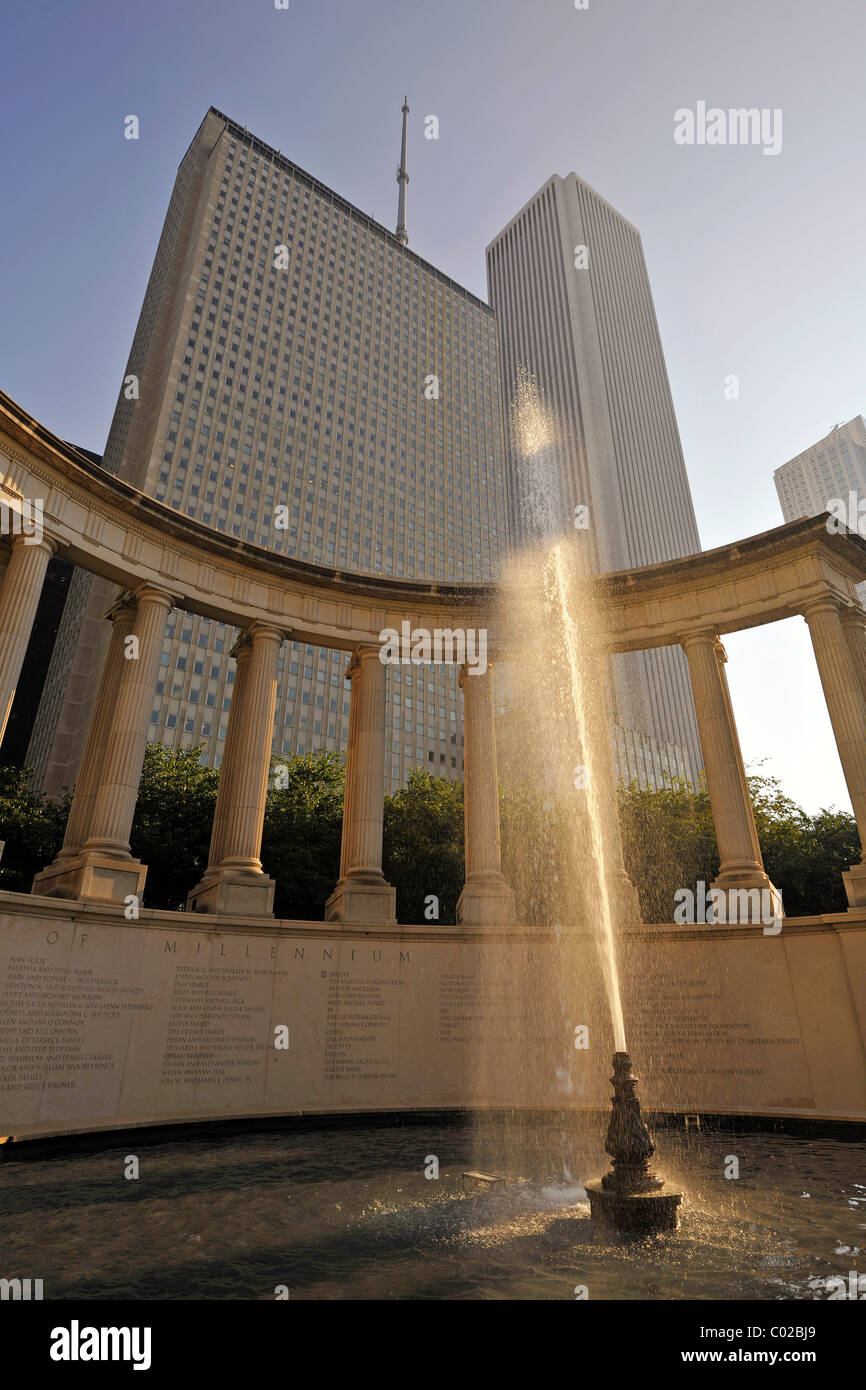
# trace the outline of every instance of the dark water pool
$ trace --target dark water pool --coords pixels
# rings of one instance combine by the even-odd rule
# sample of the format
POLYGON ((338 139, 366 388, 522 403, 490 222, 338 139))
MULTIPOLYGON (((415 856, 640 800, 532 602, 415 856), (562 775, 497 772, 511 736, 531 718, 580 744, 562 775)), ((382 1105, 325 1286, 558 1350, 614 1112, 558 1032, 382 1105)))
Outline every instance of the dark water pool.
POLYGON ((516 1137, 440 1125, 248 1134, 116 1147, 0 1163, 1 1276, 43 1278, 45 1299, 273 1300, 277 1286, 286 1286, 291 1299, 573 1299, 580 1285, 595 1299, 825 1299, 830 1277, 866 1271, 866 1166, 863 1143, 761 1134, 658 1134, 659 1170, 687 1190, 681 1231, 639 1244, 615 1244, 594 1232, 581 1183, 602 1171, 600 1135, 539 1122, 516 1137), (511 1175, 512 1184, 485 1192, 467 1191, 461 1173, 478 1167, 511 1175), (140 1177, 128 1181, 123 1169, 130 1153, 138 1156, 140 1177), (434 1156, 439 1162, 439 1178, 425 1178, 434 1156), (741 1176, 726 1179, 735 1157, 741 1176))

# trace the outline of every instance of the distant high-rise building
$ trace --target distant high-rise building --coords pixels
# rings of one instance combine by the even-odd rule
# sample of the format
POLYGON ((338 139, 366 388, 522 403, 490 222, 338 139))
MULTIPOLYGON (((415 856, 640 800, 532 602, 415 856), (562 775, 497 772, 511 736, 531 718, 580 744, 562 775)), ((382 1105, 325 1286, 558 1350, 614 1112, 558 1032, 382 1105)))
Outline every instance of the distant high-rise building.
MULTIPOLYGON (((837 425, 822 439, 774 471, 774 480, 784 519, 789 521, 831 510, 831 503, 843 502, 847 515, 849 508, 849 494, 855 494, 856 501, 855 512, 860 503, 866 502, 866 422, 861 414, 846 423, 837 425)), ((856 586, 860 602, 866 604, 866 583, 856 586)))
MULTIPOLYGON (((489 296, 498 327, 502 394, 506 412, 512 408, 527 374, 536 382, 548 412, 553 416, 557 460, 554 475, 543 480, 544 507, 561 528, 571 529, 578 507, 588 508, 591 561, 598 571, 607 572, 669 560, 699 551, 700 543, 640 237, 637 229, 575 174, 550 179, 487 247, 489 296)), ((687 665, 681 648, 667 648, 613 657, 611 664, 616 723, 616 748, 621 777, 656 784, 666 773, 697 778, 702 759, 687 665)), ((537 539, 539 481, 512 440, 506 440, 506 480, 511 538, 519 546, 537 539)))
MULTIPOLYGON (((406 116, 404 102, 398 228, 393 233, 212 107, 180 164, 107 443, 104 466, 174 508, 245 542, 340 569, 428 580, 481 581, 496 577, 507 534, 496 331, 490 307, 408 249, 406 224, 406 116)), ((229 656, 233 635, 218 623, 180 612, 169 620, 151 723, 153 739, 168 745, 204 744, 208 762, 221 762, 234 672, 229 656)), ((462 777, 460 706, 454 668, 390 668, 386 778, 393 788, 418 764, 447 777, 462 777)), ((349 697, 342 654, 288 641, 281 657, 274 749, 277 754, 346 747, 349 697)), ((102 623, 106 595, 82 582, 59 642, 54 682, 43 703, 37 740, 46 789, 72 783, 86 727, 85 708, 66 709, 58 687, 76 664, 99 670, 92 653, 75 655, 102 623)))
POLYGON ((847 499, 850 492, 855 492, 859 499, 866 499, 866 422, 861 414, 846 423, 837 425, 822 439, 774 471, 774 481, 785 521, 817 515, 828 509, 829 502, 834 499, 847 499))

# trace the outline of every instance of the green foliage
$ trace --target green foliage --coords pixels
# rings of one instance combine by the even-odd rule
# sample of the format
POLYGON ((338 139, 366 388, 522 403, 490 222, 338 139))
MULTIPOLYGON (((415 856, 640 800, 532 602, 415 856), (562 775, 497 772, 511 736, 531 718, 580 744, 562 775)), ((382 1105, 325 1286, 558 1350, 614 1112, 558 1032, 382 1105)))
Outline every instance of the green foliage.
POLYGON ((281 773, 277 780, 286 784, 272 787, 267 798, 261 856, 265 870, 276 882, 274 910, 278 917, 296 920, 323 921, 325 902, 334 889, 339 872, 344 784, 345 776, 342 758, 334 752, 323 752, 274 761, 272 771, 281 773))
POLYGON ((529 770, 526 777, 507 792, 500 792, 500 832, 503 874, 514 891, 516 920, 525 926, 542 928, 574 920, 579 906, 569 899, 567 866, 572 860, 569 838, 573 833, 573 819, 569 808, 547 802, 535 788, 529 770))
POLYGON ((184 910, 188 892, 196 885, 206 868, 219 778, 219 773, 201 762, 201 746, 171 749, 150 742, 146 747, 139 794, 130 838, 132 853, 149 866, 143 900, 146 907, 174 910, 184 910))
MULTIPOLYGON (((320 920, 339 873, 344 777, 343 760, 335 753, 320 752, 278 763, 283 775, 267 796, 262 849, 263 867, 276 880, 275 913, 293 920, 320 920)), ((132 852, 148 865, 145 906, 179 910, 206 868, 219 774, 201 763, 199 748, 170 749, 148 744, 131 838, 132 852)), ((707 788, 676 779, 655 792, 632 786, 620 788, 619 799, 625 867, 639 891, 645 921, 672 922, 675 890, 713 881, 719 862, 707 788)), ((383 864, 386 879, 396 887, 399 922, 423 923, 427 896, 439 897, 439 923, 453 925, 464 878, 463 785, 415 769, 406 787, 385 798, 383 864)), ((860 842, 852 815, 825 807, 811 816, 784 794, 775 778, 755 774, 747 778, 767 874, 781 891, 786 914, 793 917, 845 910, 846 900, 841 874, 860 859, 860 842)), ((574 822, 569 810, 548 805, 534 789, 530 772, 524 786, 500 797, 503 868, 516 893, 518 920, 527 926, 553 925, 575 916, 576 904, 567 902, 561 868, 573 850, 574 822)), ((0 867, 0 889, 29 893, 34 875, 55 858, 61 846, 71 798, 55 801, 32 791, 26 770, 0 767, 0 839, 7 841, 0 867)))
POLYGON ((456 907, 464 879, 463 812, 463 783, 434 776, 421 768, 411 770, 407 786, 385 798, 384 821, 383 868, 386 879, 397 889, 397 918, 402 923, 423 923, 425 919, 425 898, 434 894, 439 900, 439 924, 453 925, 456 921, 456 907))
POLYGON ((0 867, 0 890, 29 893, 35 875, 55 858, 61 847, 71 799, 68 794, 58 801, 51 800, 32 790, 27 769, 0 766, 0 839, 6 842, 0 867))
POLYGON ((674 893, 679 888, 694 888, 699 879, 708 885, 718 872, 719 860, 707 789, 704 781, 696 791, 688 780, 677 778, 655 791, 633 784, 619 788, 620 823, 626 871, 638 890, 643 920, 649 922, 672 922, 675 904, 674 893))
POLYGON ((780 889, 786 915, 796 917, 847 910, 847 899, 841 874, 860 860, 861 850, 855 821, 850 813, 824 808, 813 815, 808 814, 782 793, 777 779, 754 774, 748 778, 757 832, 766 870, 771 880, 780 889))
MULTIPOLYGON (((694 889, 698 879, 709 885, 719 870, 719 856, 705 782, 695 791, 686 780, 676 779, 657 791, 642 790, 635 785, 620 789, 620 809, 626 869, 639 891, 644 921, 671 922, 676 888, 694 889)), ((860 859, 860 844, 854 819, 848 812, 824 809, 811 816, 782 792, 778 779, 754 773, 747 778, 758 838, 767 874, 781 892, 785 913, 791 918, 845 910, 847 902, 841 873, 860 859)))

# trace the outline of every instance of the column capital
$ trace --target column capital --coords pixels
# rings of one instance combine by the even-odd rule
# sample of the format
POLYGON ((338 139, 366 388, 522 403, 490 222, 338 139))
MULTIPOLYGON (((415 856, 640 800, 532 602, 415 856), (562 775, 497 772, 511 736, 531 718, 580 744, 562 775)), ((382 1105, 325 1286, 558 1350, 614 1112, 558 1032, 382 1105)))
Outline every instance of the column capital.
POLYGON ((848 606, 847 601, 841 596, 828 588, 824 592, 806 600, 800 608, 800 613, 808 623, 812 616, 820 614, 833 612, 840 616, 848 606))
POLYGON ((104 614, 105 619, 112 623, 134 618, 136 610, 136 599, 130 590, 124 590, 104 614))
POLYGON ((243 657, 248 657, 252 649, 252 645, 248 630, 242 630, 234 643, 230 649, 229 656, 237 661, 243 657))
POLYGON ((471 667, 466 663, 461 664, 458 674, 458 685, 460 689, 463 689, 466 682, 471 678, 477 679, 486 677, 492 679, 495 663, 488 658, 484 671, 480 672, 475 668, 471 667))
POLYGON ((292 629, 281 625, 263 620, 256 619, 245 629, 246 635, 251 642, 258 637, 269 637, 281 643, 291 635, 292 629))
POLYGON ((46 534, 43 529, 43 534, 38 538, 21 533, 11 536, 11 549, 13 553, 17 550, 42 550, 47 553, 49 558, 53 557, 59 547, 58 540, 46 534))
POLYGON ((866 610, 859 603, 853 602, 843 608, 840 615, 843 625, 849 626, 853 626, 857 625, 862 626, 866 625, 866 610))
POLYGON ((375 659, 381 665, 385 665, 380 659, 381 646, 365 643, 356 645, 351 654, 350 660, 345 672, 345 678, 352 680, 361 672, 363 665, 375 659))
POLYGON ((131 595, 137 605, 147 602, 155 604, 162 603, 168 612, 178 605, 178 597, 167 589, 146 581, 131 591, 131 595))
POLYGON ((695 647, 711 645, 718 649, 722 646, 719 635, 713 628, 694 628, 681 633, 678 638, 679 645, 686 651, 695 647))

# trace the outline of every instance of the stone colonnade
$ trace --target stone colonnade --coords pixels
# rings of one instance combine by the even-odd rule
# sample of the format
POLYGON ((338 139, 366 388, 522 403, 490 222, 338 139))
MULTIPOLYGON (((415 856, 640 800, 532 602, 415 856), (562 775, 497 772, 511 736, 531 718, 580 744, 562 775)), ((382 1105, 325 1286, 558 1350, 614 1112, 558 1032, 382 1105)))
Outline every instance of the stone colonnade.
MULTIPOLYGON (((144 583, 122 595, 108 615, 112 634, 61 852, 34 880, 33 893, 121 905, 140 900, 147 869, 131 855, 130 838, 166 621, 179 596, 156 584, 144 583)), ((291 629, 256 619, 243 630, 233 653, 237 664, 208 863, 200 882, 188 897, 188 909, 196 912, 258 918, 272 914, 274 885, 263 869, 260 854, 273 732, 280 648, 291 629)), ((382 845, 386 722, 385 670, 373 643, 356 646, 346 671, 352 686, 340 873, 324 914, 329 921, 380 924, 395 921, 395 892, 382 875, 382 845)), ((688 661, 721 864, 714 886, 731 894, 756 889, 778 896, 764 869, 724 667, 725 654, 717 631, 699 626, 678 634, 688 661)), ((492 666, 483 673, 463 671, 466 880, 458 905, 458 920, 465 925, 508 925, 514 921, 514 895, 501 869, 492 666)), ((862 844, 866 845, 866 611, 829 588, 802 603, 862 844)), ((5 729, 54 542, 17 536, 0 583, 0 737, 5 729)), ((851 908, 866 908, 866 860, 844 875, 851 908)))
MULTIPOLYGON (((746 784, 744 767, 724 667, 727 657, 718 635, 707 628, 684 633, 680 640, 688 660, 711 808, 720 856, 720 871, 713 885, 731 894, 741 889, 764 889, 776 903, 780 897, 765 872, 746 784)), ((866 848, 866 613, 859 605, 845 601, 830 590, 803 603, 802 615, 806 620, 861 843, 866 848)), ((843 875, 850 908, 866 908, 866 858, 843 875)))

